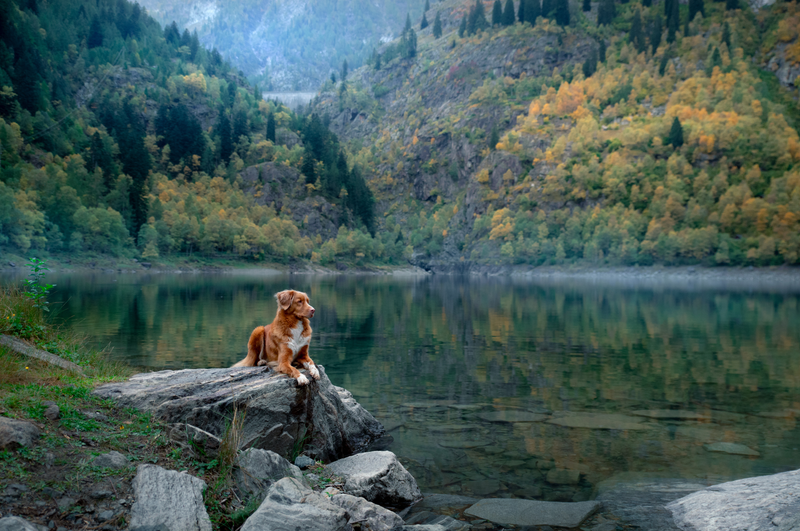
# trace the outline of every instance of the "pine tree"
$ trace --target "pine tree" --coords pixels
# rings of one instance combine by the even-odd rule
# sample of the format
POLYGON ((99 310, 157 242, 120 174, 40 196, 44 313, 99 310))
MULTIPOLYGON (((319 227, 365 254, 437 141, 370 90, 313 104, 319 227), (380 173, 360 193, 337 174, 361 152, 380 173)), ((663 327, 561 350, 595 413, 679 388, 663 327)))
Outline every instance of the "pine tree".
POLYGON ((497 26, 501 25, 502 21, 502 5, 500 0, 495 0, 493 5, 492 14, 492 26, 497 26))
POLYGON ((669 135, 668 143, 673 145, 674 148, 679 148, 684 144, 683 130, 682 126, 677 116, 676 116, 672 124, 669 135))
POLYGON ((271 112, 268 116, 267 120, 266 135, 266 139, 276 144, 276 127, 274 113, 271 112))
POLYGON ((654 18, 651 29, 650 40, 652 50, 652 54, 656 55, 655 54, 657 50, 660 45, 662 36, 662 21, 661 17, 658 13, 654 13, 654 18))
POLYGON ((502 18, 502 24, 505 26, 510 26, 514 24, 515 20, 515 12, 513 0, 506 0, 505 9, 504 7, 502 18))
POLYGON ((659 75, 664 76, 669 60, 669 55, 665 53, 663 56, 659 65, 659 75))
POLYGON ((223 162, 228 162, 233 151, 233 146, 230 122, 225 112, 224 108, 219 108, 219 115, 217 127, 220 135, 220 156, 223 162))
POLYGON ((739 9, 739 0, 726 0, 726 10, 734 10, 739 9))
POLYGON ((408 31, 407 40, 407 44, 405 57, 408 59, 416 57, 417 51, 417 36, 415 31, 412 29, 408 31))
POLYGON ((440 12, 437 12, 436 17, 434 22, 433 31, 434 38, 439 39, 442 35, 442 25, 440 16, 440 12))
POLYGON ((570 25, 570 16, 569 9, 568 0, 555 0, 555 18, 558 25, 563 27, 570 25))
POLYGON ((346 81, 349 71, 348 63, 346 59, 343 60, 343 61, 341 73, 341 79, 343 82, 346 81))
POLYGON ((588 78, 596 72, 598 59, 596 50, 593 47, 588 57, 584 62, 582 67, 583 73, 585 78, 588 78))
POLYGON ((103 34, 101 25, 98 17, 95 15, 92 19, 89 31, 87 38, 87 47, 90 49, 102 46, 103 44, 103 34))
POLYGON ((375 61, 375 69, 376 71, 381 69, 382 65, 382 58, 381 54, 377 54, 375 61))
POLYGON ((606 59, 606 45, 605 41, 601 39, 599 44, 598 55, 599 62, 605 63, 606 59))
POLYGON ((407 17, 403 33, 408 33, 412 28, 410 16, 410 12, 408 15, 407 13, 407 17))
POLYGON ((422 19, 420 25, 420 30, 423 30, 429 26, 429 24, 425 13, 423 13, 422 19))
POLYGON ((254 88, 254 100, 257 102, 263 99, 262 97, 262 93, 259 85, 255 83, 254 88))
POLYGON ((694 21, 695 17, 699 13, 705 16, 704 4, 704 0, 689 0, 689 16, 688 21, 690 22, 694 21))
POLYGON ((470 11, 467 24, 467 33, 470 35, 477 33, 479 31, 484 30, 488 27, 488 23, 486 19, 485 12, 482 0, 476 0, 475 4, 470 11))
POLYGON ((714 68, 717 67, 722 68, 722 59, 721 54, 718 47, 715 47, 712 55, 708 70, 709 75, 712 73, 714 68))
POLYGON ((526 4, 525 12, 526 20, 534 27, 537 19, 542 15, 540 0, 519 0, 526 4))
POLYGON ((189 46, 190 52, 190 57, 191 61, 195 61, 197 53, 200 48, 200 43, 198 34, 196 29, 192 34, 189 46))
POLYGON ((489 141, 489 146, 490 150, 495 151, 496 147, 499 142, 499 133, 496 124, 495 124, 492 129, 489 141))
POLYGON ((467 15, 465 14, 462 18, 461 23, 458 30, 458 34, 459 38, 463 38, 467 28, 467 15))
POLYGON ((316 162, 310 152, 307 149, 303 157, 303 161, 301 167, 301 174, 305 176, 305 184, 313 184, 317 181, 316 170, 316 162))
POLYGON ((424 8, 425 13, 426 12, 430 10, 430 7, 429 0, 426 0, 424 8))
MULTIPOLYGON (((541 7, 541 17, 548 19, 552 19, 553 13, 555 10, 555 4, 554 0, 542 0, 541 7)), ((531 20, 528 17, 527 20, 531 20)))
POLYGON ((645 7, 651 7, 652 5, 652 0, 642 0, 642 6, 645 7))
POLYGON ((642 21, 640 9, 636 9, 633 17, 629 34, 629 42, 635 46, 636 50, 640 53, 644 50, 645 46, 644 35, 642 27, 642 21))
POLYGON ((582 6, 582 10, 583 12, 587 12, 591 11, 591 0, 583 0, 582 6))
POLYGON ((525 13, 525 8, 526 0, 520 0, 518 11, 518 21, 523 24, 526 20, 525 13))
POLYGON ((614 0, 600 0, 600 4, 598 10, 597 22, 598 26, 603 25, 607 25, 611 23, 616 16, 616 8, 614 0))
POLYGON ((667 38, 667 42, 671 44, 676 41, 676 35, 680 22, 679 9, 678 0, 666 0, 667 7, 669 10, 667 14, 667 27, 668 31, 667 38))
POLYGON ((721 39, 726 45, 729 51, 731 50, 731 34, 730 27, 727 20, 724 25, 721 39))

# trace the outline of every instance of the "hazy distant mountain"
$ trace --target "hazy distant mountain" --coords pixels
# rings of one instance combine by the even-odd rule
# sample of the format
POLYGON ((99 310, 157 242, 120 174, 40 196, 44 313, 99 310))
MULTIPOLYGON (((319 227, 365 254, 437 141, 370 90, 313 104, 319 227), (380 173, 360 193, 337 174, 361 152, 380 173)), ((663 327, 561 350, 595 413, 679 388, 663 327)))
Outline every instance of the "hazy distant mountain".
POLYGON ((401 31, 408 11, 415 17, 421 13, 425 0, 374 0, 367 2, 352 0, 245 0, 234 2, 215 0, 141 0, 142 4, 154 18, 166 25, 175 20, 181 29, 196 30, 203 45, 217 48, 225 58, 266 89, 283 90, 315 89, 347 60, 351 68, 359 66, 381 39, 390 40, 401 31))

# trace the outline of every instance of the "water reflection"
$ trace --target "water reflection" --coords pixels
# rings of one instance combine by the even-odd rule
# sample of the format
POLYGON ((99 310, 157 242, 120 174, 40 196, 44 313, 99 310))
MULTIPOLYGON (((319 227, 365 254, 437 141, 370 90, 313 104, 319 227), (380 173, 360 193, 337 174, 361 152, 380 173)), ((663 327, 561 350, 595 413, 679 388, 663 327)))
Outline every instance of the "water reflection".
POLYGON ((360 402, 384 422, 394 439, 392 448, 409 466, 425 490, 560 500, 586 500, 599 482, 622 473, 719 480, 800 468, 800 397, 798 294, 647 286, 633 288, 594 283, 472 280, 448 277, 405 279, 392 278, 225 275, 74 275, 57 278, 57 319, 91 336, 98 345, 112 345, 112 355, 147 369, 229 366, 244 355, 250 330, 271 320, 275 312, 274 293, 289 286, 308 292, 316 309, 311 356, 325 366, 332 381, 351 390, 360 402), (753 455, 714 451, 718 442, 737 443, 753 455))

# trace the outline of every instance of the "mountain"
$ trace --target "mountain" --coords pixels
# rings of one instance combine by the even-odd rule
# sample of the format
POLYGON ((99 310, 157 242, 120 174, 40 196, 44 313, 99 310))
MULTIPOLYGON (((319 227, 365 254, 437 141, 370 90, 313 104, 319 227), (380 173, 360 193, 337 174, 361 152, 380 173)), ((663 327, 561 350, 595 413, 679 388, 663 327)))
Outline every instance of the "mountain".
POLYGON ((391 40, 400 32, 407 13, 420 17, 424 2, 419 0, 377 0, 366 2, 351 0, 245 0, 234 2, 215 0, 142 0, 142 4, 152 16, 165 25, 176 22, 179 28, 197 32, 201 43, 209 48, 215 48, 250 79, 267 90, 316 90, 334 71, 338 75, 346 59, 351 67, 358 67, 381 40, 391 40))

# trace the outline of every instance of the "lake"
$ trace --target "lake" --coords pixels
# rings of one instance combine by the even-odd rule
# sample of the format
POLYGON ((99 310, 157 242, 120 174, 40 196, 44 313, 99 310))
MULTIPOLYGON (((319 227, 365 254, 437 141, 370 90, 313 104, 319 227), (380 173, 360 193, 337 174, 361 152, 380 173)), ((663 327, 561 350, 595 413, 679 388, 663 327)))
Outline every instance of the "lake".
POLYGON ((800 295, 738 288, 666 287, 654 283, 630 287, 572 280, 547 281, 450 277, 292 276, 249 274, 52 274, 54 319, 88 336, 93 345, 112 347, 110 355, 146 370, 229 366, 243 357, 253 327, 271 322, 277 306, 272 294, 289 287, 308 292, 316 311, 310 354, 335 384, 349 389, 386 427, 393 440, 390 447, 415 475, 423 491, 575 501, 590 499, 601 483, 624 478, 689 478, 709 483, 800 468, 800 295))

